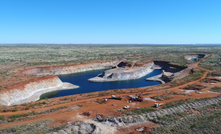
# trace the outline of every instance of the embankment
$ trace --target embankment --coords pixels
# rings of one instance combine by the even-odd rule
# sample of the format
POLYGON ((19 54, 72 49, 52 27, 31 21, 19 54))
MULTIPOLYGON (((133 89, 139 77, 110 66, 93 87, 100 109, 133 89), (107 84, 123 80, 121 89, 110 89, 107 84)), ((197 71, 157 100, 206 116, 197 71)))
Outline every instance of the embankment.
POLYGON ((79 87, 69 83, 64 83, 56 76, 48 76, 50 77, 40 78, 39 79, 32 81, 28 82, 24 84, 20 85, 15 88, 4 90, 3 89, 0 93, 0 105, 10 106, 11 105, 20 104, 28 102, 35 101, 39 100, 40 95, 44 93, 53 91, 57 90, 72 89, 77 88, 79 87))

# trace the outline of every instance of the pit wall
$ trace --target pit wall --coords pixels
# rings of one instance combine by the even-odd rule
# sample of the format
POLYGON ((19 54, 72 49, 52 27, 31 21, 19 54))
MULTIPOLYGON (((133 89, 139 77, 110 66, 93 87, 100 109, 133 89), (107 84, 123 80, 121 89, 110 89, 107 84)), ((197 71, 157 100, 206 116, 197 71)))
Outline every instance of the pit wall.
POLYGON ((36 80, 32 82, 29 82, 25 84, 21 85, 18 87, 17 88, 4 90, 0 92, 0 105, 3 105, 8 106, 13 105, 22 100, 24 100, 31 97, 32 96, 36 93, 38 92, 52 88, 56 88, 57 87, 62 86, 63 82, 56 76, 50 76, 46 78, 43 78, 36 80))
POLYGON ((184 59, 190 60, 194 58, 205 58, 209 55, 201 54, 188 54, 184 56, 186 58, 184 59))
POLYGON ((184 67, 176 65, 170 64, 169 62, 165 61, 154 61, 154 65, 161 67, 161 69, 165 71, 166 72, 176 73, 181 71, 187 68, 188 67, 184 67))
POLYGON ((118 71, 109 73, 109 71, 105 71, 103 77, 95 77, 88 80, 88 81, 97 82, 113 81, 130 80, 137 79, 142 77, 148 74, 153 71, 152 66, 155 64, 152 62, 149 63, 145 65, 146 66, 139 69, 137 69, 133 71, 124 71, 120 72, 118 71))
POLYGON ((74 65, 60 66, 44 67, 38 67, 26 70, 23 71, 24 74, 28 74, 45 75, 55 75, 68 74, 81 72, 95 70, 109 68, 107 67, 113 66, 118 62, 114 61, 112 62, 100 63, 96 63, 80 64, 74 65))

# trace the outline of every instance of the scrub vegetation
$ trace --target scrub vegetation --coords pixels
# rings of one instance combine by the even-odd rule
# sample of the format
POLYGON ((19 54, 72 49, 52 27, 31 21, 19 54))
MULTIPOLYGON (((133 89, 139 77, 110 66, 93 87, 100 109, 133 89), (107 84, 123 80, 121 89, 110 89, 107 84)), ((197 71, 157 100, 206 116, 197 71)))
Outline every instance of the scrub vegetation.
MULTIPOLYGON (((159 60, 170 61, 177 64, 181 65, 185 65, 187 62, 183 56, 187 54, 198 53, 210 54, 213 53, 219 53, 221 49, 219 46, 181 46, 169 45, 165 46, 157 45, 101 45, 1 45, 0 48, 0 63, 12 63, 16 63, 20 65, 58 65, 78 63, 96 61, 110 61, 123 58, 137 56, 141 56, 142 60, 146 60, 147 58, 150 60, 159 60)), ((216 63, 218 59, 218 55, 216 55, 211 59, 204 62, 209 63, 216 63)), ((11 64, 7 65, 1 66, 0 70, 1 69, 10 67, 11 64)))
POLYGON ((198 112, 191 111, 183 112, 176 114, 167 115, 162 117, 157 117, 157 119, 154 119, 153 122, 154 122, 161 125, 161 126, 153 128, 151 134, 160 134, 158 133, 165 134, 171 133, 174 134, 188 134, 199 133, 212 134, 216 134, 220 133, 221 129, 219 124, 221 123, 221 103, 213 105, 211 105, 201 108, 196 109, 197 111, 198 112))
POLYGON ((221 87, 216 86, 212 88, 209 90, 213 92, 221 93, 221 87))
POLYGON ((27 124, 23 125, 20 125, 8 128, 2 129, 0 130, 0 134, 44 134, 60 130, 61 129, 67 128, 66 127, 66 125, 55 126, 53 127, 48 127, 48 125, 52 122, 54 121, 50 119, 51 120, 43 120, 27 124))
POLYGON ((220 68, 221 65, 217 63, 221 62, 220 59, 219 53, 220 55, 221 53, 220 54, 221 51, 219 50, 220 51, 214 50, 215 55, 214 56, 214 57, 207 60, 201 62, 199 65, 204 68, 218 72, 219 72, 220 75, 221 67, 220 68))

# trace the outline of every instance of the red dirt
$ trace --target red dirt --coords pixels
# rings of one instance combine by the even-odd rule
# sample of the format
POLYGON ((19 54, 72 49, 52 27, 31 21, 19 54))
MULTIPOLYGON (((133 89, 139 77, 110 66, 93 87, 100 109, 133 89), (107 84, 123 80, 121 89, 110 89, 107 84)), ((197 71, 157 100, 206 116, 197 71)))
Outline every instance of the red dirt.
POLYGON ((15 89, 24 90, 25 86, 26 85, 32 82, 38 82, 44 80, 52 79, 58 77, 55 75, 51 76, 44 77, 36 78, 34 80, 30 80, 24 81, 20 83, 16 84, 18 85, 12 86, 11 87, 7 89, 1 90, 1 92, 8 92, 15 89))

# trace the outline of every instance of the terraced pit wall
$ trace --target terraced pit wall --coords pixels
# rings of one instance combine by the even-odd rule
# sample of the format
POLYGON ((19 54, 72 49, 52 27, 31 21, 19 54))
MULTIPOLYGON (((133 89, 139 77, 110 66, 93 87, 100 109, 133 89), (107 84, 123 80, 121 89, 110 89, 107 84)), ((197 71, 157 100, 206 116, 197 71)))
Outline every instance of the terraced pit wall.
POLYGON ((153 71, 152 66, 155 64, 152 62, 150 62, 143 67, 141 67, 137 69, 131 70, 129 68, 129 70, 121 68, 119 68, 108 70, 104 72, 102 77, 100 77, 98 76, 90 79, 87 81, 98 82, 114 81, 129 80, 138 79, 148 74, 153 71))

